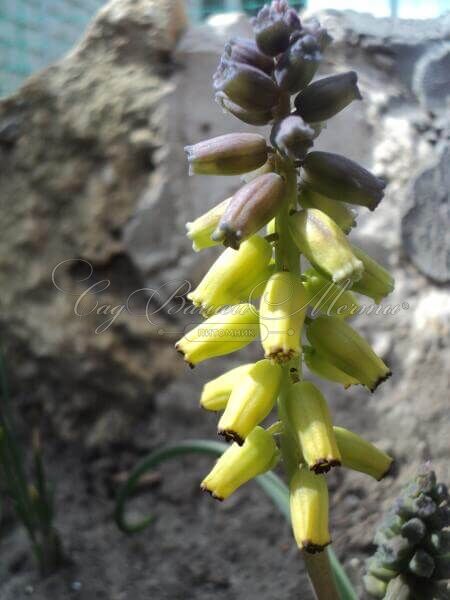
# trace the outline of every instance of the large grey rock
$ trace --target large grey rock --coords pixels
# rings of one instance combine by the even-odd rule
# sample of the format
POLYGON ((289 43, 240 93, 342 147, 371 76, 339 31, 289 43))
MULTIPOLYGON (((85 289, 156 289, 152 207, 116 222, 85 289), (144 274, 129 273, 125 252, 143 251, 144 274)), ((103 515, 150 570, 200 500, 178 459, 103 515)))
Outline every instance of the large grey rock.
POLYGON ((415 179, 412 188, 412 206, 404 216, 402 220, 402 235, 404 247, 408 256, 421 272, 438 282, 442 283, 450 281, 450 145, 446 145, 442 150, 435 164, 426 170, 415 179))
MULTIPOLYGON (((96 415, 117 405, 118 410, 138 415, 151 401, 155 381, 163 382, 173 376, 175 366, 170 359, 172 348, 134 307, 133 313, 125 310, 128 295, 146 285, 127 250, 120 234, 135 213, 139 199, 164 176, 158 166, 167 143, 165 100, 172 90, 172 51, 185 24, 181 4, 174 2, 114 0, 101 11, 76 49, 60 62, 29 79, 18 92, 0 103, 0 202, 1 226, 0 247, 1 327, 8 360, 8 373, 14 390, 42 403, 54 424, 56 433, 63 437, 79 437, 95 423, 96 415), (77 306, 76 301, 84 291, 84 300, 77 306)), ((160 261, 170 261, 169 251, 160 261)))

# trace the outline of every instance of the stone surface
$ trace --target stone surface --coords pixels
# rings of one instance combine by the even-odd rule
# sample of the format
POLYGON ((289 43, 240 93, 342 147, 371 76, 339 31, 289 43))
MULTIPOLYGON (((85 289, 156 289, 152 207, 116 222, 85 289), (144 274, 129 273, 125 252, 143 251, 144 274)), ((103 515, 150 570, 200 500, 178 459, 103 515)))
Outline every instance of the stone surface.
POLYGON ((450 145, 446 145, 441 151, 435 164, 425 171, 414 180, 412 191, 413 205, 404 216, 402 220, 402 236, 405 252, 421 272, 438 282, 443 283, 450 281, 450 214, 450 145))
MULTIPOLYGON (((212 99, 211 80, 225 38, 233 34, 245 35, 249 23, 240 16, 231 23, 191 27, 174 47, 184 23, 178 4, 125 0, 114 0, 102 10, 76 49, 55 66, 29 80, 18 93, 0 104, 1 326, 15 398, 28 426, 35 405, 42 406, 49 472, 57 483, 58 524, 75 565, 41 583, 27 559, 11 559, 27 552, 26 542, 16 531, 0 536, 0 553, 12 557, 0 564, 1 595, 7 600, 18 598, 31 585, 37 600, 73 598, 72 582, 81 582, 80 597, 119 600, 148 597, 164 600, 237 599, 245 588, 247 598, 310 598, 287 525, 253 483, 222 506, 199 494, 198 482, 213 459, 193 457, 161 469, 161 485, 139 493, 133 511, 160 509, 160 518, 141 536, 124 539, 110 519, 117 482, 150 448, 189 437, 215 438, 216 416, 199 411, 198 398, 203 382, 228 368, 261 357, 259 346, 187 371, 170 344, 193 319, 183 311, 183 298, 167 301, 181 281, 198 281, 217 252, 213 250, 194 255, 184 235, 184 224, 240 186, 239 178, 188 178, 182 147, 207 137, 245 128, 235 119, 223 115, 212 99), (130 308, 112 320, 111 307, 122 306, 130 296, 130 308), (96 282, 98 288, 75 307, 78 297, 96 282), (90 311, 97 301, 102 307, 99 314, 90 311)), ((449 18, 424 23, 381 20, 366 15, 329 11, 321 15, 337 41, 327 52, 320 75, 356 68, 365 102, 356 102, 329 123, 316 147, 342 152, 376 171, 388 181, 386 198, 374 214, 361 209, 353 239, 394 272, 396 289, 378 313, 360 315, 354 323, 390 364, 395 375, 371 396, 359 388, 345 392, 333 385, 322 385, 336 422, 358 432, 394 454, 397 466, 391 477, 380 483, 340 469, 329 476, 334 547, 358 585, 375 525, 404 482, 423 460, 432 460, 441 480, 448 480, 448 383, 450 308, 448 291, 423 276, 407 257, 420 267, 417 230, 439 230, 435 208, 420 198, 421 173, 427 168, 430 185, 442 186, 438 157, 448 138, 448 117, 444 110, 430 115, 414 84, 419 63, 448 36, 449 18), (396 314, 382 314, 386 307, 395 308, 396 314), (409 232, 404 246, 401 227, 409 232)), ((427 249, 428 265, 444 250, 436 234, 427 249)))

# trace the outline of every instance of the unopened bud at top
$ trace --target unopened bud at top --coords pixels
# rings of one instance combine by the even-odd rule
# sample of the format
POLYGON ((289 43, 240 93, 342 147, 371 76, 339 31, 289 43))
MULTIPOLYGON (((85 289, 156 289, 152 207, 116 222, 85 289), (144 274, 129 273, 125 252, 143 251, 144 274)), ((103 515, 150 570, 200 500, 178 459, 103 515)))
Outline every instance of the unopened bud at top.
POLYGON ((259 176, 242 187, 233 197, 212 237, 215 241, 222 241, 225 246, 238 249, 242 241, 248 238, 269 222, 275 215, 278 210, 283 199, 285 186, 283 178, 275 173, 268 173, 259 176))
POLYGON ((185 147, 189 164, 189 174, 212 175, 239 175, 257 169, 267 161, 267 145, 263 136, 249 133, 232 133, 223 135, 191 145, 185 147))
POLYGON ((279 452, 272 435, 261 427, 257 427, 248 435, 242 447, 235 443, 226 450, 218 460, 213 468, 201 483, 201 488, 209 493, 218 500, 223 500, 230 496, 233 492, 248 481, 274 467, 279 459, 279 452))
POLYGON ((337 154, 319 151, 309 152, 304 162, 301 177, 311 188, 328 197, 354 204, 365 206, 371 210, 376 209, 384 194, 385 182, 371 173, 355 162, 337 154))
POLYGON ((218 67, 213 77, 214 89, 219 92, 224 92, 229 98, 233 102, 240 106, 244 109, 250 111, 254 110, 259 111, 269 110, 278 103, 280 91, 271 77, 261 70, 252 66, 247 64, 239 63, 222 58, 218 67))
POLYGON ((319 65, 322 56, 318 45, 314 37, 310 35, 305 35, 294 42, 285 52, 281 57, 278 62, 275 69, 275 78, 277 83, 281 90, 286 91, 292 94, 297 92, 307 86, 314 76, 319 65))
POLYGON ((319 46, 322 53, 328 45, 332 42, 332 38, 324 27, 322 27, 318 19, 313 17, 302 23, 302 27, 301 34, 307 34, 312 35, 316 40, 319 46))
POLYGON ((307 122, 317 122, 329 119, 345 108, 354 100, 361 100, 362 98, 357 85, 357 75, 355 71, 351 71, 344 73, 335 75, 318 80, 312 83, 299 93, 295 100, 295 105, 300 116, 307 122))
POLYGON ((295 31, 299 31, 301 27, 300 21, 297 14, 294 9, 290 8, 288 4, 285 0, 273 0, 271 4, 263 7, 252 21, 256 42, 260 50, 265 54, 269 56, 275 56, 284 51, 288 47, 291 34, 295 31))
POLYGON ((318 272, 335 283, 340 283, 346 280, 357 281, 361 277, 363 270, 363 264, 354 254, 344 233, 329 216, 317 209, 306 209, 292 215, 289 223, 292 236, 298 247, 318 272))
POLYGON ((232 101, 224 92, 217 92, 215 95, 215 100, 226 114, 228 112, 244 123, 255 126, 262 126, 267 124, 273 119, 272 110, 248 110, 232 101))
POLYGON ((249 65, 259 69, 270 75, 274 68, 274 60, 270 57, 260 51, 255 41, 251 39, 243 38, 233 38, 225 45, 224 52, 225 58, 226 58, 235 62, 249 65))
POLYGON ((303 159, 309 149, 313 144, 313 140, 316 136, 317 132, 311 127, 305 123, 300 116, 290 115, 275 123, 271 132, 271 142, 282 154, 292 160, 303 159))

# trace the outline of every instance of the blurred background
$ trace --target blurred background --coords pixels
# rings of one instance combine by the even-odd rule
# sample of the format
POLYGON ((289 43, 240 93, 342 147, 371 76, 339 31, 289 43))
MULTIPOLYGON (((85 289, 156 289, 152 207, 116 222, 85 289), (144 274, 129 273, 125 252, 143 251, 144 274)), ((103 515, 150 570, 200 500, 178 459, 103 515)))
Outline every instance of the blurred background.
MULTIPOLYGON (((261 4, 244 0, 113 0, 107 3, 96 0, 0 0, 0 330, 16 431, 29 459, 31 430, 40 430, 48 478, 55 484, 56 522, 71 563, 50 577, 40 579, 9 501, 3 503, 0 521, 0 598, 10 600, 32 597, 41 600, 151 598, 157 600, 311 598, 288 525, 253 483, 221 505, 200 493, 198 484, 214 459, 196 456, 162 467, 141 485, 130 516, 153 511, 159 517, 143 534, 124 536, 112 519, 116 491, 138 460, 160 444, 198 437, 215 439, 217 417, 198 408, 198 397, 205 381, 240 363, 261 357, 257 345, 189 371, 172 346, 192 321, 185 299, 188 284, 196 285, 218 252, 212 248, 195 255, 185 235, 185 224, 237 190, 240 179, 188 177, 183 147, 211 136, 252 129, 223 114, 213 99, 211 80, 224 44, 232 35, 251 36, 249 18, 261 4)), ((363 98, 331 120, 314 147, 347 155, 388 180, 386 197, 374 214, 360 209, 352 239, 393 272, 397 289, 382 305, 397 307, 394 314, 360 315, 352 322, 391 367, 395 375, 372 395, 321 384, 337 423, 359 433, 394 455, 397 468, 380 484, 341 469, 329 476, 334 547, 360 592, 365 559, 372 553, 374 528, 402 486, 424 461, 431 461, 441 481, 449 482, 448 414, 450 350, 450 205, 449 200, 450 6, 448 0, 375 0, 371 2, 311 0, 294 4, 305 17, 315 14, 334 37, 317 76, 356 69, 363 98)))

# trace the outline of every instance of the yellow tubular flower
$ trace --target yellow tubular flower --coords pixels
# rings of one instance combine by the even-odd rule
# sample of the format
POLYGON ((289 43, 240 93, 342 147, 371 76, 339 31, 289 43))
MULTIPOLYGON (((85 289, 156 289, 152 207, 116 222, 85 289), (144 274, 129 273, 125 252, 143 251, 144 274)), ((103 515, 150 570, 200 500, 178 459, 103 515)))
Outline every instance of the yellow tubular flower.
POLYGON ((186 222, 187 236, 193 243, 192 246, 194 251, 198 252, 203 249, 220 244, 212 240, 210 236, 216 228, 228 205, 232 197, 229 197, 193 221, 193 222, 186 222))
POLYGON ((310 346, 304 346, 303 351, 305 363, 310 371, 316 375, 326 380, 341 384, 346 389, 352 385, 358 385, 359 381, 340 370, 332 364, 325 360, 315 349, 310 346))
POLYGON ((346 280, 356 281, 361 278, 364 269, 363 264, 354 254, 344 233, 328 215, 317 209, 306 209, 292 215, 290 219, 290 229, 292 237, 300 250, 312 264, 316 270, 335 283, 340 283, 346 280))
POLYGON ((229 308, 226 312, 219 313, 209 318, 189 332, 175 344, 175 349, 184 356, 184 360, 192 367, 205 360, 234 352, 246 346, 258 337, 259 329, 259 314, 252 304, 240 304, 229 308))
POLYGON ((242 243, 239 250, 227 249, 222 253, 211 267, 195 290, 189 293, 188 297, 196 307, 200 308, 204 316, 216 313, 226 306, 248 301, 261 295, 264 289, 262 282, 266 282, 271 273, 271 268, 269 264, 272 254, 272 248, 269 242, 259 236, 254 236, 247 241, 242 243))
POLYGON ((279 452, 272 435, 260 427, 256 427, 248 436, 242 446, 234 443, 224 452, 210 472, 201 483, 201 488, 209 493, 218 500, 223 500, 230 496, 235 490, 251 479, 273 468, 279 459, 279 452))
POLYGON ((225 410, 218 424, 218 433, 228 440, 232 440, 241 445, 249 434, 271 411, 277 398, 281 382, 282 370, 280 366, 267 360, 261 360, 256 363, 239 378, 235 380, 235 384, 225 410))
POLYGON ((344 203, 336 200, 331 199, 318 193, 310 188, 306 185, 302 185, 299 196, 299 202, 304 209, 311 208, 319 209, 325 213, 347 234, 356 226, 356 212, 344 203))
POLYGON ((353 285, 352 289, 357 292, 372 298, 377 304, 394 290, 394 279, 387 270, 365 253, 359 248, 353 245, 352 250, 359 260, 361 260, 364 266, 364 272, 360 280, 353 285))
POLYGON ((333 317, 320 316, 309 323, 307 330, 307 339, 323 358, 364 385, 372 392, 391 375, 391 371, 381 359, 375 353, 367 342, 351 327, 344 320, 333 317))
POLYGON ((226 406, 233 388, 254 364, 249 363, 237 367, 228 371, 220 376, 206 383, 203 388, 200 400, 201 407, 210 411, 218 411, 223 410, 226 406))
POLYGON ((316 313, 325 313, 329 316, 335 316, 343 318, 348 318, 355 314, 359 308, 359 304, 355 296, 344 287, 340 287, 323 277, 313 269, 308 269, 302 276, 303 283, 309 298, 309 303, 312 308, 312 314, 314 317, 316 313))
POLYGON ((342 465, 347 468, 364 473, 374 478, 378 481, 387 475, 393 463, 393 458, 380 450, 375 446, 358 435, 348 430, 341 427, 334 427, 337 442, 342 458, 342 465))
POLYGON ((290 485, 290 512, 293 531, 296 542, 299 548, 310 553, 321 552, 331 541, 328 523, 329 502, 327 485, 325 476, 311 473, 305 466, 301 466, 292 478, 290 485))
POLYGON ((305 461, 311 470, 317 473, 327 472, 331 467, 341 465, 341 456, 336 441, 329 409, 326 401, 318 388, 309 381, 301 381, 291 386, 287 396, 286 408, 289 421, 296 434, 305 461))
POLYGON ((266 357, 278 362, 285 362, 301 353, 301 333, 308 303, 308 298, 300 277, 289 272, 278 272, 271 276, 264 291, 260 306, 260 316, 261 338, 266 357))

